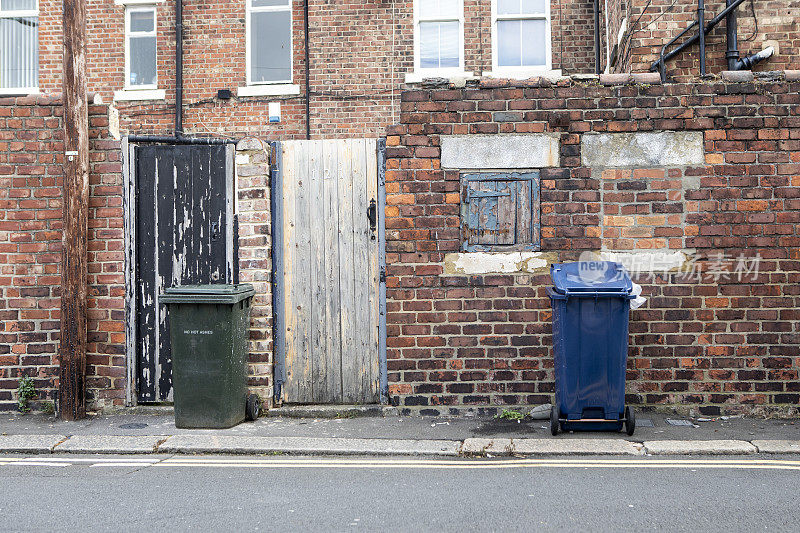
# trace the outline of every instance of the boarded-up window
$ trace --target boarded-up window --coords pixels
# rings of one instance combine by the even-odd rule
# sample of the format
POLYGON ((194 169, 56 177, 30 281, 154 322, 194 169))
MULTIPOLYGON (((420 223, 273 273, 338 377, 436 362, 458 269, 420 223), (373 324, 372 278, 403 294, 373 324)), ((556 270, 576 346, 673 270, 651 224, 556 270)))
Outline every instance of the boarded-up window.
POLYGON ((540 220, 539 175, 537 171, 523 173, 485 173, 463 174, 461 178, 462 251, 503 251, 538 250, 540 245, 540 220))

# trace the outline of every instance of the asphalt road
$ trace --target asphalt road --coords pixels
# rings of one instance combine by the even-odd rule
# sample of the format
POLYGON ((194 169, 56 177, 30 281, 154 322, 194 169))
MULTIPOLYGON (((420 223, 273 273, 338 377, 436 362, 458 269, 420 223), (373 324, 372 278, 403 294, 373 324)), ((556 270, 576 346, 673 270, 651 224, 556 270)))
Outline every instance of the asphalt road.
POLYGON ((800 507, 797 503, 797 488, 800 483, 800 461, 797 457, 695 458, 559 458, 535 460, 492 459, 395 459, 295 457, 110 456, 102 457, 53 455, 36 457, 0 456, 0 531, 360 531, 752 531, 800 531, 800 507))

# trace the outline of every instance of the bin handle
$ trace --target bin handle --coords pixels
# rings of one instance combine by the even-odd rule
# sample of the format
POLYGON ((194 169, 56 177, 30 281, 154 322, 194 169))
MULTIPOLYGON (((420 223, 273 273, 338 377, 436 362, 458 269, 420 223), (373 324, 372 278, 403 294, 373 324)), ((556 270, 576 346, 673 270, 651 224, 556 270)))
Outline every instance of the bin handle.
POLYGON ((593 298, 602 297, 622 297, 632 299, 630 293, 594 291, 596 292, 570 292, 569 289, 565 289, 565 295, 568 299, 570 296, 579 297, 595 297, 593 298))

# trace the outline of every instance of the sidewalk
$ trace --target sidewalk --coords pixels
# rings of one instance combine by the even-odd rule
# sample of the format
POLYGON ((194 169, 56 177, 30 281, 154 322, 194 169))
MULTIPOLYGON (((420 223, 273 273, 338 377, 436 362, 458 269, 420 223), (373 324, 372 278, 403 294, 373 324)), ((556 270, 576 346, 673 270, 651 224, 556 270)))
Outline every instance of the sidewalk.
MULTIPOLYGON (((289 418, 272 416, 224 430, 188 430, 176 428, 170 410, 160 409, 151 414, 131 413, 96 416, 77 422, 65 422, 41 415, 0 414, 0 453, 53 453, 114 454, 181 453, 246 454, 459 456, 650 455, 735 455, 800 453, 800 421, 738 418, 692 419, 647 412, 637 413, 637 427, 635 435, 629 438, 623 433, 593 432, 566 433, 553 438, 549 432, 549 421, 526 419, 520 422, 494 419, 401 417, 390 411, 384 416, 345 418, 289 418)), ((343 416, 353 416, 344 409, 343 416)))

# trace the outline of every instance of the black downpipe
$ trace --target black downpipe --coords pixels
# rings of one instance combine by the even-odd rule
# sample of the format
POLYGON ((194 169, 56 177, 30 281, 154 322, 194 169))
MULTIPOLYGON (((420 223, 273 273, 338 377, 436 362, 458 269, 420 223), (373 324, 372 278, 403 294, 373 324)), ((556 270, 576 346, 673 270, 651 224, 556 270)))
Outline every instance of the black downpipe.
MULTIPOLYGON (((737 15, 734 9, 727 14, 726 23, 726 30, 727 44, 726 57, 729 71, 750 70, 756 64, 772 56, 774 52, 774 47, 768 47, 752 55, 743 58, 739 58, 737 27, 737 15)), ((726 5, 730 5, 734 0, 726 0, 726 5)))
POLYGON ((700 73, 701 77, 706 75, 706 64, 705 41, 705 30, 704 13, 705 9, 704 0, 698 0, 697 16, 698 24, 700 29, 698 32, 699 39, 700 73))
POLYGON ((183 90, 183 42, 182 5, 182 0, 176 0, 176 22, 175 26, 176 38, 176 44, 175 67, 176 71, 175 114, 175 137, 180 138, 183 134, 183 119, 182 112, 183 90))
POLYGON ((732 11, 746 0, 733 0, 730 6, 727 7, 710 21, 704 28, 702 32, 698 31, 698 33, 689 38, 684 42, 673 50, 667 53, 661 58, 652 63, 649 70, 654 71, 658 70, 661 62, 665 62, 671 59, 693 44, 698 41, 700 32, 701 33, 707 34, 732 11))
POLYGON ((601 50, 600 27, 600 7, 599 0, 594 0, 594 36, 595 58, 595 73, 598 75, 602 73, 601 64, 601 50))
POLYGON ((306 139, 310 139, 311 135, 311 86, 310 73, 311 69, 310 62, 310 48, 309 37, 310 33, 309 24, 309 0, 305 0, 304 5, 304 31, 305 53, 305 65, 306 87, 306 139))
MULTIPOLYGON (((737 14, 735 10, 731 10, 726 17, 726 30, 727 44, 726 57, 728 66, 728 70, 737 70, 737 64, 739 61, 738 40, 737 29, 737 14)), ((726 7, 730 7, 733 1, 734 0, 726 0, 726 7)))

